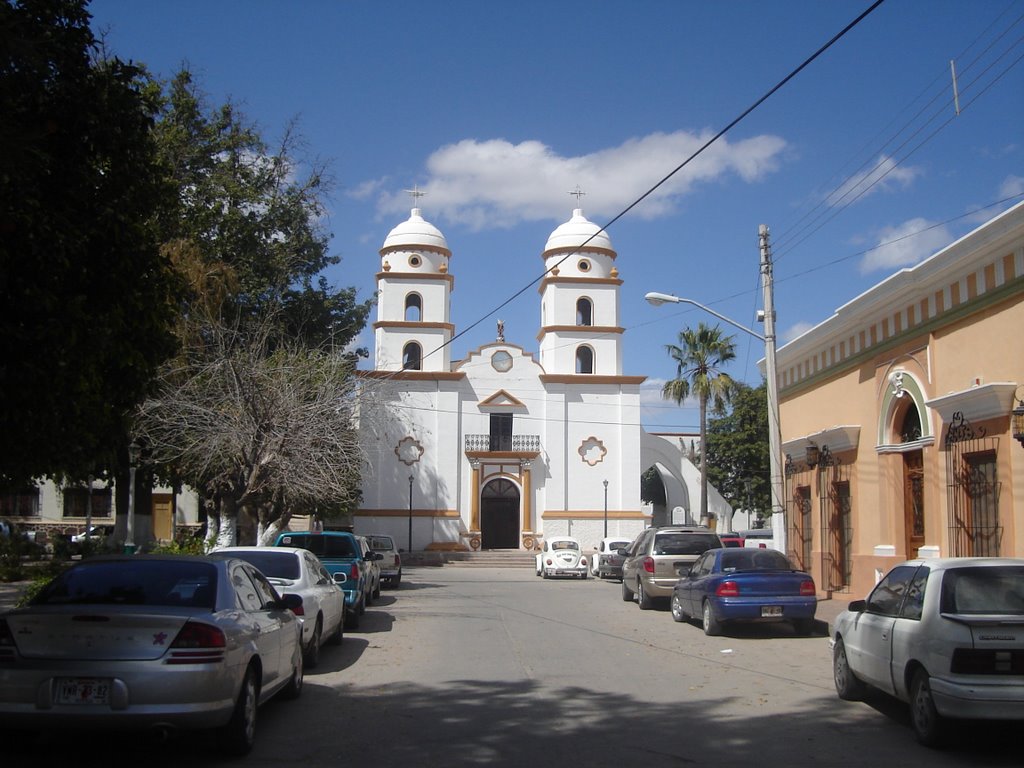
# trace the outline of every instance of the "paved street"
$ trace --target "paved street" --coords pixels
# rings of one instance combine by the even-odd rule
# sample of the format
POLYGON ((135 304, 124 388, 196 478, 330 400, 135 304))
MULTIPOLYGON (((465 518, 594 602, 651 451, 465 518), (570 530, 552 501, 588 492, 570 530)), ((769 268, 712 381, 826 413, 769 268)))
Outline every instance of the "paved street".
MULTIPOLYGON (((617 582, 543 581, 530 570, 461 567, 407 569, 401 590, 386 592, 339 648, 325 648, 319 669, 309 672, 301 700, 273 702, 262 709, 256 749, 243 763, 254 766, 367 764, 379 768, 418 766, 541 765, 629 766, 732 765, 785 766, 800 765, 903 766, 1019 765, 1019 748, 1011 752, 1010 728, 981 727, 961 734, 952 749, 936 753, 917 746, 902 707, 881 696, 857 705, 838 701, 832 685, 826 636, 796 637, 787 628, 746 630, 727 637, 707 638, 696 625, 676 625, 666 609, 645 612, 621 600, 617 582)), ((116 764, 215 764, 207 735, 179 735, 158 749, 143 739, 44 739, 4 765, 54 764, 90 754, 116 764)))

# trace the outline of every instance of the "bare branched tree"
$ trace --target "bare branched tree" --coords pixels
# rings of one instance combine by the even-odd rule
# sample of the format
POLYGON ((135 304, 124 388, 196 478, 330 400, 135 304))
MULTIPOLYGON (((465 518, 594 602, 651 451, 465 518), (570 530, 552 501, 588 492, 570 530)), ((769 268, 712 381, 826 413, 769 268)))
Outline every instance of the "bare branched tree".
POLYGON ((137 415, 138 433, 146 440, 154 460, 172 467, 183 482, 203 491, 208 515, 207 546, 231 546, 237 542, 239 515, 250 515, 257 523, 257 544, 270 544, 295 513, 308 513, 318 506, 351 506, 358 501, 360 471, 363 460, 353 420, 359 390, 351 358, 332 351, 282 342, 275 333, 276 323, 271 319, 242 329, 207 321, 201 333, 189 334, 190 348, 160 373, 156 394, 144 402, 137 415))

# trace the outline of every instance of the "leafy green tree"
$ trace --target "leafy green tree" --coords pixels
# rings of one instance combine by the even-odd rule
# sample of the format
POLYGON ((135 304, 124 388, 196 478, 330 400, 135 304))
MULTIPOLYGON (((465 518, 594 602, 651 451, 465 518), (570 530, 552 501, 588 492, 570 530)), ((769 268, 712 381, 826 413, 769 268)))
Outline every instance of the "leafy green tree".
POLYGON ((752 509, 762 516, 770 509, 770 485, 769 440, 766 383, 754 388, 738 382, 726 415, 709 418, 707 439, 708 469, 709 481, 733 507, 752 509))
POLYGON ((348 347, 365 325, 373 302, 357 302, 355 290, 331 287, 321 272, 339 263, 339 257, 329 254, 329 234, 323 229, 329 185, 324 165, 300 160, 301 143, 294 126, 287 126, 280 141, 273 148, 231 102, 211 108, 188 70, 182 70, 164 86, 155 135, 161 159, 170 170, 171 180, 178 193, 176 204, 160 219, 159 234, 178 270, 189 276, 192 296, 182 315, 195 325, 198 303, 206 311, 198 312, 199 326, 211 315, 216 321, 263 323, 269 316, 278 319, 277 335, 281 341, 301 340, 312 346, 326 344, 338 350, 348 347))
POLYGON ((174 274, 150 225, 172 195, 158 162, 152 131, 157 105, 138 68, 101 54, 90 28, 84 0, 0 0, 0 232, 0 421, 5 427, 0 449, 0 484, 20 484, 45 475, 83 478, 102 464, 112 465, 126 444, 128 414, 144 395, 157 366, 173 353, 174 274))
POLYGON ((349 348, 367 320, 373 302, 358 302, 354 288, 334 289, 321 272, 340 261, 328 252, 329 236, 322 228, 327 188, 324 167, 298 160, 299 143, 292 125, 273 149, 231 103, 211 108, 188 71, 182 71, 165 84, 155 134, 162 158, 180 195, 158 224, 165 252, 189 286, 176 326, 182 353, 160 371, 157 391, 140 412, 137 427, 166 473, 202 491, 210 523, 208 531, 222 545, 235 543, 237 532, 253 521, 256 539, 266 544, 295 513, 347 509, 357 497, 361 464, 356 434, 349 421, 355 393, 354 356, 367 352, 349 348))
POLYGON ((735 388, 735 382, 722 368, 735 358, 735 344, 732 336, 723 336, 720 326, 710 327, 701 321, 696 330, 689 328, 679 332, 679 344, 666 344, 666 349, 677 365, 676 378, 667 382, 662 389, 662 396, 681 405, 691 395, 697 397, 699 409, 701 502, 700 507, 700 519, 705 525, 709 519, 707 497, 708 480, 707 469, 707 414, 709 402, 716 413, 724 412, 735 388))
POLYGON ((663 506, 667 504, 664 485, 656 466, 651 466, 641 474, 641 499, 644 503, 648 503, 658 506, 663 506))

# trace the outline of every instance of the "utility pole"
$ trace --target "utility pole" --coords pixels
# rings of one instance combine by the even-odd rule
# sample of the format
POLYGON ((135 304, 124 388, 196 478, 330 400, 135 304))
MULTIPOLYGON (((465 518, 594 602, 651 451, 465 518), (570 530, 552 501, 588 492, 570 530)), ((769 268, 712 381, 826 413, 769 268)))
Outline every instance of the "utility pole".
POLYGON ((768 226, 761 224, 759 228, 760 267, 763 291, 767 389, 771 488, 771 521, 775 548, 785 554, 787 550, 786 536, 784 463, 782 458, 781 435, 778 395, 778 381, 776 365, 776 340, 772 266, 768 226))

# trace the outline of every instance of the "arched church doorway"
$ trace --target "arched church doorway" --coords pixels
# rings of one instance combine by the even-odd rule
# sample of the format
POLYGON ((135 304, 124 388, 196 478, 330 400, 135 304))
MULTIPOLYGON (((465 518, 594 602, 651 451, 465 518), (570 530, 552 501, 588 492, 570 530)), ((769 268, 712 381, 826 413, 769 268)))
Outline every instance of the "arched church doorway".
POLYGON ((506 479, 497 479, 487 484, 482 490, 481 503, 481 548, 485 550, 490 549, 519 549, 520 495, 518 487, 512 482, 506 479))

